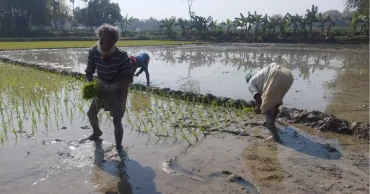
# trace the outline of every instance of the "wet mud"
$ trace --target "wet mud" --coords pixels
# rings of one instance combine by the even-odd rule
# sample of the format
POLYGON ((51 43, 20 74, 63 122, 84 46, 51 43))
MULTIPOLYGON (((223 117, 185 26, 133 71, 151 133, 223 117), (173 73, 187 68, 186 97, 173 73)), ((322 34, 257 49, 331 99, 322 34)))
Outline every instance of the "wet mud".
MULTIPOLYGON (((35 111, 31 105, 28 112, 19 111, 20 118, 16 116, 4 124, 9 125, 9 133, 1 133, 5 139, 0 143, 0 193, 8 194, 13 193, 116 193, 152 194, 189 193, 205 194, 266 193, 369 193, 369 188, 369 146, 365 132, 357 132, 362 129, 368 132, 368 124, 360 122, 354 123, 339 119, 318 111, 307 111, 291 108, 282 107, 279 120, 277 124, 279 134, 284 143, 264 142, 265 138, 270 135, 262 117, 244 108, 253 107, 253 102, 226 97, 188 92, 158 87, 148 87, 138 84, 133 84, 129 93, 127 109, 123 123, 125 133, 123 141, 124 151, 117 151, 114 147, 114 128, 109 115, 102 113, 99 117, 103 135, 100 140, 94 142, 86 139, 92 132, 85 115, 89 102, 80 102, 80 87, 72 84, 61 89, 63 96, 56 91, 57 98, 51 98, 51 94, 46 93, 48 98, 34 99, 33 104, 48 103, 47 99, 52 99, 50 106, 62 106, 55 110, 55 116, 51 108, 45 107, 45 112, 40 112, 39 121, 47 119, 51 123, 39 124, 35 131, 31 130, 32 122, 28 117, 35 111), (24 116, 23 126, 19 132, 12 130, 24 116), (313 133, 315 126, 327 133, 313 133), (356 139, 344 134, 354 134, 360 138, 356 139), (56 114, 62 119, 57 124, 56 114)), ((12 106, 21 105, 14 101, 4 113, 14 113, 12 106)), ((82 74, 71 74, 68 70, 61 74, 83 78, 82 74)), ((61 72, 50 67, 49 71, 61 72)), ((3 103, 0 108, 6 108, 3 103)))

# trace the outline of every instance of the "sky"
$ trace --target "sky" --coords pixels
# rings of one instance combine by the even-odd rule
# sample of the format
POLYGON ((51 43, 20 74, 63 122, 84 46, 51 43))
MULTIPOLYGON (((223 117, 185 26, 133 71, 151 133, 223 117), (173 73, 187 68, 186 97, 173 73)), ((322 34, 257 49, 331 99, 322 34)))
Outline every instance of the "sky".
MULTIPOLYGON (((345 0, 195 0, 192 7, 192 11, 197 15, 206 17, 211 16, 219 22, 225 21, 226 18, 233 19, 236 17, 240 17, 240 13, 246 16, 249 10, 253 14, 255 10, 259 14, 266 14, 271 15, 276 14, 280 14, 284 15, 289 12, 290 13, 304 15, 307 9, 311 8, 312 4, 317 5, 320 13, 329 10, 336 10, 343 11, 345 7, 345 0)), ((121 10, 121 14, 125 16, 126 14, 135 18, 144 19, 148 19, 151 17, 158 19, 168 18, 172 16, 187 18, 189 18, 187 3, 187 0, 111 0, 111 2, 119 3, 121 10)), ((85 3, 80 0, 76 0, 75 7, 85 7, 85 3)))

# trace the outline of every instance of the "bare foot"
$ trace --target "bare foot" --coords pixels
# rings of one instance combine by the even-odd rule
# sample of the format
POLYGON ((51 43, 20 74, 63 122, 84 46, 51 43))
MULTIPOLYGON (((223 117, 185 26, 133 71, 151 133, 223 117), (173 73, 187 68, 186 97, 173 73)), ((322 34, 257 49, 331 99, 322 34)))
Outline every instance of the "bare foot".
POLYGON ((279 138, 281 137, 276 136, 278 137, 270 136, 266 138, 265 138, 264 142, 272 142, 283 143, 283 141, 279 138))
POLYGON ((89 137, 88 139, 92 141, 99 139, 99 137, 103 134, 100 129, 99 131, 95 132, 90 136, 89 137))

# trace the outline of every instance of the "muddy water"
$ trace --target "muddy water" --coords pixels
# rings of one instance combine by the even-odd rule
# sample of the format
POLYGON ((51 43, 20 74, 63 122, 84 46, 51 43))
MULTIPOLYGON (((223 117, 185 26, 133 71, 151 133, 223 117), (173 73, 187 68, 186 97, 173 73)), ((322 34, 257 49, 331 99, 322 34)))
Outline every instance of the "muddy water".
MULTIPOLYGON (((269 134, 263 125, 262 118, 251 113, 219 107, 203 106, 146 94, 145 92, 131 92, 128 97, 128 106, 123 125, 125 130, 123 143, 125 152, 118 152, 114 149, 113 124, 106 114, 100 114, 100 125, 103 132, 102 140, 92 142, 85 139, 91 132, 85 113, 88 109, 89 102, 81 101, 81 83, 75 81, 55 89, 54 94, 45 93, 46 98, 33 98, 19 95, 33 103, 26 111, 16 111, 15 106, 20 106, 22 99, 13 98, 8 87, 15 88, 19 83, 24 84, 19 78, 13 82, 4 82, 1 87, 8 88, 8 93, 2 93, 1 99, 3 103, 0 108, 7 114, 0 121, 9 129, 8 133, 0 132, 6 139, 0 145, 0 193, 122 193, 126 194, 215 193, 329 193, 368 193, 369 189, 368 180, 368 144, 351 140, 348 136, 331 138, 319 137, 288 126, 278 126, 284 144, 264 143, 262 139, 269 134), (32 115, 37 115, 38 104, 45 105, 37 120, 38 124, 36 130, 32 130, 32 115), (23 124, 22 130, 14 135, 10 129, 16 129, 21 120, 23 124), (7 101, 8 96, 15 101, 7 101)), ((48 86, 49 83, 40 83, 39 87, 48 86)), ((19 90, 20 95, 28 92, 19 90)))
MULTIPOLYGON (((285 126, 279 126, 282 139, 285 144, 264 143, 262 139, 251 136, 237 136, 226 133, 215 132, 202 139, 190 146, 184 141, 177 141, 171 138, 160 139, 130 130, 125 122, 124 152, 117 152, 113 147, 113 127, 108 123, 102 125, 104 134, 101 140, 94 142, 84 140, 89 134, 91 130, 76 130, 82 125, 78 123, 63 123, 67 130, 52 130, 46 135, 39 134, 32 137, 19 137, 17 144, 12 139, 0 148, 1 157, 0 182, 1 193, 106 193, 140 193, 144 194, 197 193, 308 193, 369 193, 368 178, 368 145, 352 141, 360 151, 355 152, 344 148, 336 139, 325 139, 310 135, 298 129, 285 126)), ((242 128, 247 132, 260 131, 261 135, 265 136, 267 130, 260 126, 242 128)), ((223 130, 232 129, 238 126, 234 126, 223 130)))
MULTIPOLYGON (((134 47, 126 48, 129 54, 133 54, 139 51, 147 51, 151 57, 149 68, 151 75, 152 86, 168 87, 174 89, 204 93, 211 93, 217 96, 222 96, 234 98, 251 99, 244 77, 249 72, 255 73, 264 66, 272 62, 277 62, 291 69, 295 78, 294 84, 285 98, 285 106, 322 111, 334 114, 341 118, 356 121, 368 121, 369 115, 369 53, 358 46, 353 46, 347 49, 343 48, 336 50, 337 46, 320 47, 315 45, 297 49, 293 44, 284 47, 277 45, 265 45, 261 47, 250 47, 246 44, 214 44, 209 45, 160 46, 152 47, 134 47)), ((83 72, 86 66, 86 60, 88 49, 64 49, 60 50, 1 51, 0 56, 21 60, 74 71, 83 72)), ((144 74, 134 79, 136 83, 146 83, 144 74)))

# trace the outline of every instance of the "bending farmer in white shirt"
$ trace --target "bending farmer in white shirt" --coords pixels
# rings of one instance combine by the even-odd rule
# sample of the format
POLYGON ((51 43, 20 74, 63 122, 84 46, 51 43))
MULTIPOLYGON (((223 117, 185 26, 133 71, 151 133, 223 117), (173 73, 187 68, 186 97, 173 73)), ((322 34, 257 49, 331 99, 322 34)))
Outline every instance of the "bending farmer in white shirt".
POLYGON ((285 95, 291 87, 294 80, 292 75, 289 69, 280 66, 275 63, 272 63, 256 73, 255 75, 247 74, 246 79, 247 83, 250 83, 249 90, 253 96, 256 102, 255 113, 259 114, 263 113, 267 122, 269 131, 271 132, 272 136, 267 139, 281 143, 283 143, 279 136, 275 125, 275 121, 278 114, 279 108, 283 103, 283 99, 285 95))

